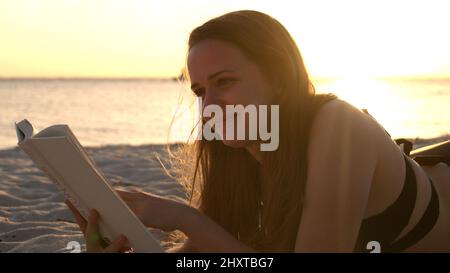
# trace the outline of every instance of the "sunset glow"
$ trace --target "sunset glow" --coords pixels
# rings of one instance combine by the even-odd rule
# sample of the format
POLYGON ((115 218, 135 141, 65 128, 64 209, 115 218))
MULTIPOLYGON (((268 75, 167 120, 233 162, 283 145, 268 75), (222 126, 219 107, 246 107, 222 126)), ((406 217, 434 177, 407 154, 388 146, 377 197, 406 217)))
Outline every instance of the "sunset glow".
POLYGON ((80 0, 6 0, 0 2, 0 77, 176 77, 185 63, 186 44, 189 33, 193 28, 213 17, 233 10, 252 9, 268 13, 284 24, 296 40, 311 74, 315 77, 363 78, 372 77, 443 77, 450 76, 450 40, 445 33, 450 23, 450 17, 446 14, 449 9, 444 1, 252 1, 152 1, 136 0, 132 1, 80 0))

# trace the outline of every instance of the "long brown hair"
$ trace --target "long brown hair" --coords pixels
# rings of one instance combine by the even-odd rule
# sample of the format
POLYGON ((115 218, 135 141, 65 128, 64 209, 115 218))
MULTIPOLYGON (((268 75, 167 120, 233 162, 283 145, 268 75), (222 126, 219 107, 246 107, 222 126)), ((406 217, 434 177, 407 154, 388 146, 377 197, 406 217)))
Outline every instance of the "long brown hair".
POLYGON ((191 191, 190 198, 202 212, 219 224, 238 239, 257 250, 267 252, 290 252, 294 250, 296 236, 301 216, 307 172, 307 151, 310 127, 315 113, 322 104, 337 97, 333 93, 316 95, 297 45, 288 32, 277 20, 266 14, 257 11, 243 10, 229 13, 208 21, 191 32, 188 45, 189 49, 205 39, 218 39, 231 43, 241 50, 249 59, 259 66, 265 76, 275 86, 272 104, 278 104, 280 113, 279 146, 276 151, 263 153, 263 161, 261 166, 244 148, 233 148, 226 146, 220 141, 197 140, 183 148, 183 152, 177 154, 182 172, 181 182, 191 191), (259 212, 261 212, 261 232, 259 228, 259 212))

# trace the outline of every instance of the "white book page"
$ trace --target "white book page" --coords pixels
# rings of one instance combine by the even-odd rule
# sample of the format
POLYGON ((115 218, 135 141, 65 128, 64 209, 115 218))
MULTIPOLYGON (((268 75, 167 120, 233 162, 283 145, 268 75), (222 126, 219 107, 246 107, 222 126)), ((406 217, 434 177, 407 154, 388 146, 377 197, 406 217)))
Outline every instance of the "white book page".
POLYGON ((163 252, 162 248, 147 229, 128 207, 109 184, 104 176, 75 137, 67 125, 54 125, 29 138, 19 141, 19 145, 58 186, 80 211, 86 219, 91 208, 97 209, 100 215, 99 226, 103 236, 112 241, 120 234, 126 235, 130 246, 134 248, 136 252, 163 252))

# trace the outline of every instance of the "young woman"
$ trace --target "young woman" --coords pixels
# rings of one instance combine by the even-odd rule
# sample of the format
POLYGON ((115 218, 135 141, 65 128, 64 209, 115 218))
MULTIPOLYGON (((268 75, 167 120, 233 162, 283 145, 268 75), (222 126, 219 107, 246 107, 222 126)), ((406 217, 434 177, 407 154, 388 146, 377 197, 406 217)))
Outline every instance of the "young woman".
MULTIPOLYGON (((315 94, 300 53, 288 31, 274 18, 256 11, 236 11, 213 19, 195 29, 190 35, 187 65, 188 76, 193 92, 203 100, 203 107, 211 105, 279 105, 279 147, 274 151, 261 152, 260 148, 261 140, 199 140, 185 148, 190 150, 181 161, 184 165, 186 178, 192 191, 190 205, 184 204, 143 192, 118 192, 146 226, 168 231, 179 230, 188 238, 182 247, 171 251, 226 252, 366 252, 375 244, 384 252, 431 252, 450 251, 450 172, 448 166, 442 163, 427 169, 428 173, 418 164, 402 152, 382 127, 369 115, 331 94, 315 94)), ((99 215, 94 211, 87 221, 68 203, 86 237, 88 251, 121 251, 127 238, 120 237, 106 248, 98 238, 97 219, 99 215)))

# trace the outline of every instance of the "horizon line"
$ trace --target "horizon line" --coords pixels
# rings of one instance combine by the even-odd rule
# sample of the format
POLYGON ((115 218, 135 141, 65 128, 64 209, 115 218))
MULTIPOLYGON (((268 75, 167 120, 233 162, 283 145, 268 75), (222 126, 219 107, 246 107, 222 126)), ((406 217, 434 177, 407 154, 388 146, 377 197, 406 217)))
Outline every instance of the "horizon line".
MULTIPOLYGON (((182 80, 181 74, 180 76, 154 77, 151 76, 147 77, 104 77, 69 76, 41 77, 42 76, 34 77, 22 77, 18 76, 8 77, 4 77, 0 76, 0 80, 113 80, 111 81, 118 80, 116 81, 125 80, 141 80, 164 81, 173 81, 182 80)), ((377 80, 391 80, 395 79, 406 80, 450 80, 450 75, 429 76, 425 75, 421 76, 388 76, 368 77, 366 78, 377 80)), ((310 76, 310 79, 323 80, 335 80, 345 78, 349 77, 335 76, 310 76)))
POLYGON ((4 77, 0 76, 0 80, 165 80, 163 81, 172 80, 176 80, 180 77, 175 76, 169 77, 96 77, 74 76, 64 77, 66 76, 61 77, 57 76, 53 77, 40 77, 42 76, 35 77, 29 76, 31 77, 15 77, 17 76, 9 77, 4 77))

